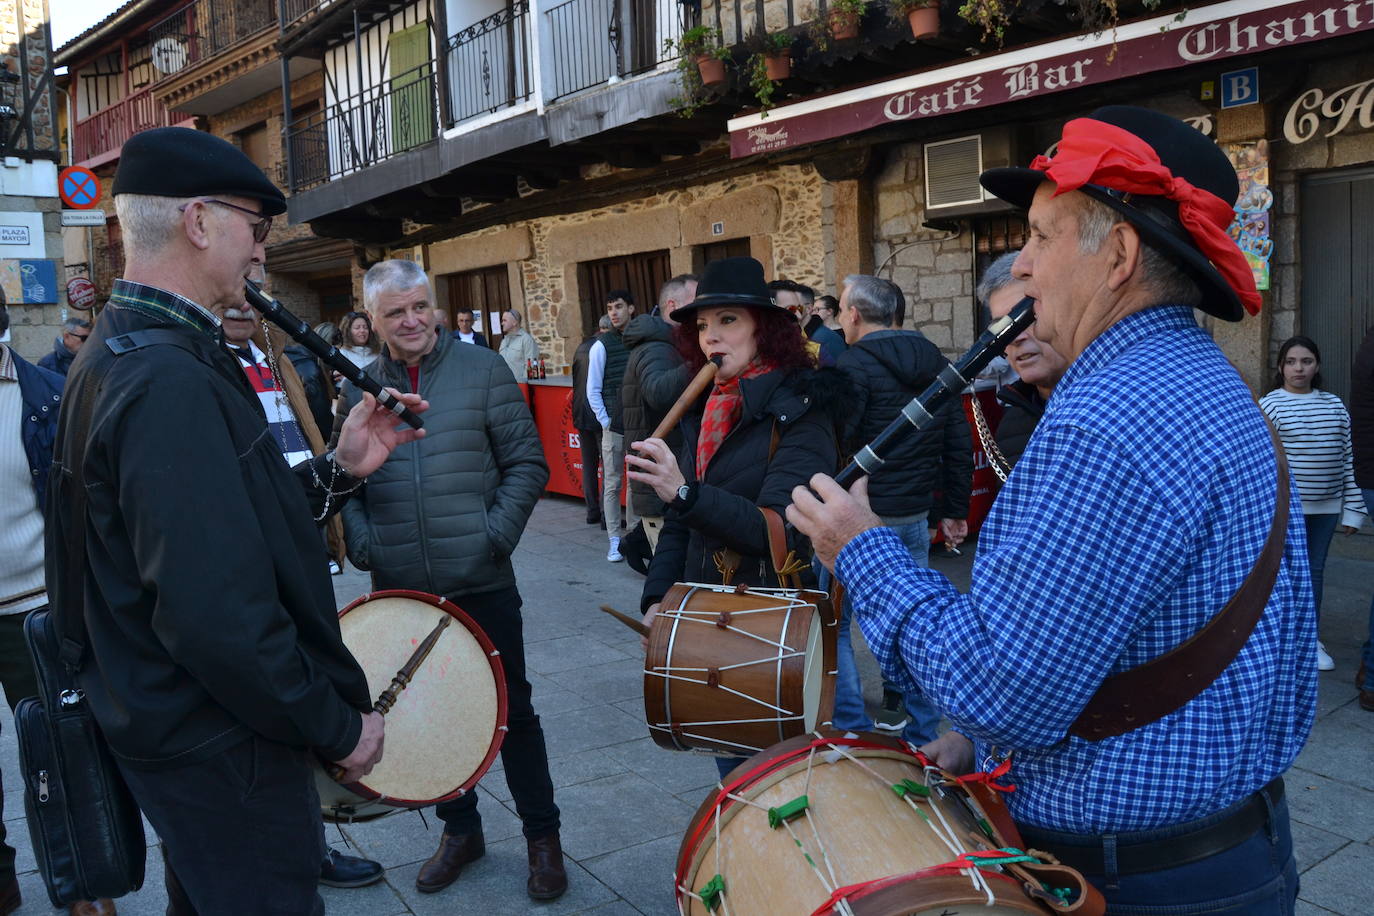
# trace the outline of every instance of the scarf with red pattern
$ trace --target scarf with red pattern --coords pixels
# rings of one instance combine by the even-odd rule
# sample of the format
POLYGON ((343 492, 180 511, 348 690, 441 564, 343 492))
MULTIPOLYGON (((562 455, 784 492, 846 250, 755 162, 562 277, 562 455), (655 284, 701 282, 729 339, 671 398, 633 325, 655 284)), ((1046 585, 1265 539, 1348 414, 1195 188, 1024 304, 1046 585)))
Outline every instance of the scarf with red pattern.
POLYGON ((704 480, 706 469, 724 439, 737 423, 741 415, 743 406, 740 384, 741 379, 758 377, 772 371, 772 367, 762 362, 756 357, 733 379, 716 385, 706 403, 702 419, 696 455, 697 480, 704 480))

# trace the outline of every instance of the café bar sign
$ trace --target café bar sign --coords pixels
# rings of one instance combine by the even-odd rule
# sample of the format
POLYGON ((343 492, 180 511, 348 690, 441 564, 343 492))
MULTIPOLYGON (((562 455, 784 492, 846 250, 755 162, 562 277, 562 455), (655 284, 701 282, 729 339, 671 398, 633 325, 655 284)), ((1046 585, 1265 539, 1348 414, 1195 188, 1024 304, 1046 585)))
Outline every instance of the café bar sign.
POLYGON ((765 114, 744 115, 729 122, 731 156, 735 158, 823 141, 896 122, 919 119, 982 108, 1136 76, 1362 32, 1374 32, 1374 0, 1233 0, 1188 11, 1181 22, 1173 13, 1129 23, 1096 35, 1075 36, 970 59, 964 62, 781 106, 765 114))

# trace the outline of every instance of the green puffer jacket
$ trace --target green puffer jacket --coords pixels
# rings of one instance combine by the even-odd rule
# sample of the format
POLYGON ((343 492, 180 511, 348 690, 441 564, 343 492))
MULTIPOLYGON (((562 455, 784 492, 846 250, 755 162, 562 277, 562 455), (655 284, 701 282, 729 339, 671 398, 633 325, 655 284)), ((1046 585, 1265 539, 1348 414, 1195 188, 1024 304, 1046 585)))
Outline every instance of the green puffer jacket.
MULTIPOLYGON (((398 448, 344 509, 349 558, 358 568, 371 571, 376 589, 403 588, 449 597, 494 590, 516 583, 510 558, 550 475, 531 414, 504 359, 489 349, 456 344, 449 335, 438 335, 435 348, 420 362, 419 392, 430 404, 423 416, 426 437, 398 448)), ((408 372, 384 350, 366 371, 384 386, 411 391, 408 372)), ((362 394, 349 383, 344 391, 350 408, 362 394)))

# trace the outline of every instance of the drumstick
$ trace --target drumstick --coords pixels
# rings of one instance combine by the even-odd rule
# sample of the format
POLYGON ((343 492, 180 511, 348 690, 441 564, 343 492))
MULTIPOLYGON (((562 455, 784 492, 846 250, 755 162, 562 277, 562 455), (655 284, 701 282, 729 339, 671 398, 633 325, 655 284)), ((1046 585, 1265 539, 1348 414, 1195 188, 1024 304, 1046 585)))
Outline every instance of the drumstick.
POLYGON ((675 427, 687 410, 712 383, 719 369, 723 357, 717 355, 710 358, 688 385, 649 437, 663 439, 675 427))
POLYGON ((637 620, 604 604, 600 606, 600 610, 612 616, 642 636, 649 636, 650 629, 640 621, 637 620))
MULTIPOLYGON (((407 688, 415 673, 436 645, 444 630, 453 621, 451 616, 444 614, 441 620, 415 650, 387 687, 378 697, 374 704, 373 711, 383 716, 393 707, 400 693, 407 688)), ((325 768, 328 775, 337 782, 341 780, 345 772, 343 767, 334 762, 326 762, 325 768)))

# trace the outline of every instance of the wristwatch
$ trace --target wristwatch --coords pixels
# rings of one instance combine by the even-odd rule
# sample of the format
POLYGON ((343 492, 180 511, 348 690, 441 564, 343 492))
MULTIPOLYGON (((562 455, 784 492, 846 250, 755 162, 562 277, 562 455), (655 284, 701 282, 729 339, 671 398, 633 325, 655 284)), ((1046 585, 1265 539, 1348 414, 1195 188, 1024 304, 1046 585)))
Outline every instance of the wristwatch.
POLYGON ((694 493, 694 485, 685 483, 677 489, 676 496, 673 502, 674 508, 682 509, 686 507, 692 500, 694 493))

